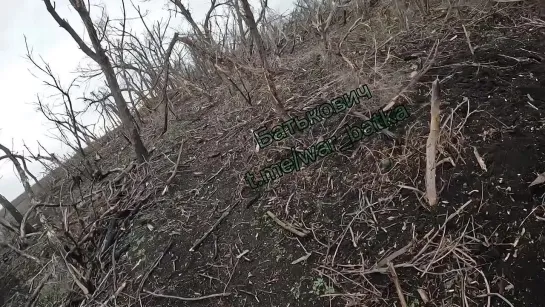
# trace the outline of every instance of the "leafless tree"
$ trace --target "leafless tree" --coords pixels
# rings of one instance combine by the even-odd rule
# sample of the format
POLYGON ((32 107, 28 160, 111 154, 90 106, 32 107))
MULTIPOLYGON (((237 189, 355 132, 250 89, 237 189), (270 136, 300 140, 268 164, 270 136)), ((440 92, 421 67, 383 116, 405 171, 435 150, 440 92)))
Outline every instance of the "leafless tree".
MULTIPOLYGON (((30 160, 22 155, 15 154, 10 151, 8 155, 7 152, 4 156, 0 156, 0 161, 5 159, 9 159, 13 158, 18 159, 21 163, 22 167, 26 174, 32 178, 38 187, 43 188, 40 183, 39 181, 29 170, 26 163, 28 160, 30 163, 30 160)), ((4 150, 1 148, 7 148, 0 144, 0 150, 4 150)))
POLYGON ((57 112, 44 103, 38 95, 36 102, 38 109, 48 120, 54 124, 57 132, 56 138, 70 147, 80 156, 88 176, 92 176, 98 169, 92 160, 87 159, 87 154, 84 148, 84 144, 91 147, 98 139, 88 128, 87 126, 83 125, 77 117, 86 111, 77 111, 74 105, 74 101, 71 94, 71 89, 76 85, 77 79, 75 79, 65 88, 62 84, 60 79, 54 74, 50 65, 43 60, 41 64, 37 62, 27 44, 27 52, 26 57, 45 77, 44 84, 49 87, 54 89, 60 94, 61 106, 62 112, 57 112))
MULTIPOLYGON (((5 156, 0 158, 1 159, 5 157, 11 160, 16 169, 21 181, 23 184, 25 189, 30 195, 34 196, 34 193, 29 183, 27 175, 29 172, 25 164, 24 169, 20 162, 19 162, 17 157, 13 154, 11 150, 4 145, 0 144, 0 150, 4 152, 5 156)), ((0 203, 16 220, 21 226, 22 220, 23 222, 23 217, 19 211, 4 197, 0 194, 0 203)), ((25 225, 26 232, 35 230, 28 225, 25 225)), ((22 160, 24 161, 24 157, 22 160)))
POLYGON ((61 18, 56 11, 50 0, 43 0, 48 11, 60 27, 67 31, 76 42, 82 51, 95 62, 99 65, 106 79, 107 83, 117 107, 123 126, 127 130, 135 152, 137 161, 142 162, 146 160, 149 154, 142 140, 133 117, 128 108, 127 103, 123 95, 115 72, 110 59, 101 44, 102 39, 99 36, 90 15, 88 8, 83 0, 70 0, 70 4, 78 13, 86 29, 93 48, 88 46, 67 21, 61 18))
POLYGON ((247 0, 240 0, 241 2, 244 13, 243 15, 252 37, 255 42, 257 50, 264 72, 266 82, 269 89, 272 95, 274 108, 278 115, 285 120, 289 119, 289 116, 286 111, 280 99, 273 79, 271 74, 266 52, 263 43, 263 41, 259 32, 257 24, 250 6, 247 0))
MULTIPOLYGON (((5 208, 16 221, 20 227, 23 220, 23 216, 13 204, 6 198, 2 195, 0 193, 0 205, 5 208)), ((29 232, 33 232, 34 230, 31 225, 26 225, 27 230, 25 231, 29 232)), ((8 229, 10 228, 12 227, 8 227, 8 229)))

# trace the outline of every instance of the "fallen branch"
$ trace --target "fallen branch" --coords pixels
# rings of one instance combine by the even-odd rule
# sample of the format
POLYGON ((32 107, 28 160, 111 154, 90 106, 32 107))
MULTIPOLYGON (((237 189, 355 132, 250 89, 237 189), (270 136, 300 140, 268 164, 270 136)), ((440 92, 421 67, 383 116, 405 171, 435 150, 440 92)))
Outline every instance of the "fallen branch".
POLYGON ((298 236, 303 237, 307 236, 310 233, 307 231, 303 231, 303 232, 298 230, 292 225, 288 223, 282 221, 275 216, 272 212, 268 211, 267 210, 267 215, 273 219, 278 225, 294 234, 298 236))
POLYGON ((227 292, 221 293, 208 295, 199 297, 191 298, 187 298, 176 296, 175 296, 160 294, 144 290, 144 292, 153 296, 165 298, 176 299, 186 301, 196 301, 213 298, 218 297, 225 297, 230 295, 232 294, 227 292))
POLYGON ((208 236, 221 222, 224 219, 229 215, 233 208, 237 206, 240 202, 239 200, 238 202, 236 202, 225 210, 220 217, 211 227, 200 239, 196 241, 192 247, 188 250, 191 252, 195 251, 196 249, 208 236))
POLYGON ((124 176, 128 174, 136 165, 135 163, 131 163, 115 178, 114 178, 112 182, 115 184, 116 184, 124 178, 124 176))
POLYGON ((32 260, 40 264, 42 263, 39 259, 20 250, 14 246, 4 241, 0 240, 0 246, 4 246, 9 248, 19 255, 31 260, 32 260))
POLYGON ((393 265, 391 262, 388 262, 389 271, 390 271, 392 279, 393 279, 400 302, 400 303, 402 307, 406 307, 408 306, 401 287, 399 281, 397 274, 393 265))
POLYGON ((481 298, 493 296, 496 296, 501 299, 507 304, 511 307, 514 307, 514 305, 503 296, 501 294, 497 293, 487 293, 489 294, 485 294, 477 296, 475 297, 481 298))
POLYGON ((426 194, 429 205, 434 208, 437 205, 438 199, 436 187, 436 148, 439 135, 439 126, 440 120, 439 115, 440 111, 439 106, 439 94, 438 81, 437 79, 432 83, 431 106, 430 130, 426 146, 426 178, 425 176, 426 194))
POLYGON ((474 49, 471 43, 470 37, 468 32, 465 27, 465 25, 462 25, 463 29, 464 32, 466 37, 467 43, 469 47, 470 51, 473 56, 475 55, 474 53, 474 49))
POLYGON ((438 50, 439 42, 437 41, 433 46, 422 70, 414 76, 411 80, 397 95, 393 97, 390 101, 383 109, 384 112, 392 108, 396 105, 398 99, 405 94, 405 92, 412 88, 425 73, 430 69, 434 62, 438 50))
POLYGON ((180 145, 176 162, 175 166, 170 177, 168 178, 163 191, 161 194, 162 196, 165 195, 168 191, 168 187, 171 183, 172 181, 175 177, 179 167, 184 141, 182 141, 180 145))
POLYGON ((51 271, 43 277, 40 283, 33 292, 25 305, 25 307, 33 307, 35 304, 39 294, 47 281, 52 274, 52 271, 51 271))
POLYGON ((137 291, 137 292, 139 296, 141 292, 145 283, 151 274, 170 249, 171 248, 173 243, 172 240, 167 244, 167 246, 161 254, 147 271, 140 282, 137 291))
POLYGON ((16 227, 16 226, 12 224, 7 220, 3 218, 0 217, 0 225, 4 226, 4 227, 10 231, 11 231, 16 234, 20 233, 19 232, 16 227))
POLYGON ((127 284, 127 282, 123 282, 123 283, 110 297, 109 296, 107 300, 100 305, 100 307, 106 307, 110 301, 114 299, 123 291, 127 284))
POLYGON ((421 288, 418 288, 417 291, 419 294, 424 304, 427 304, 430 300, 425 290, 421 288))
POLYGON ((486 172, 487 170, 487 168, 484 160, 477 150, 477 149, 474 145, 473 147, 473 152, 481 169, 486 172))
POLYGON ((412 242, 409 242, 408 244, 390 255, 382 260, 378 262, 378 263, 375 267, 375 268, 384 266, 388 263, 392 261, 399 256, 407 252, 410 247, 412 246, 412 242))

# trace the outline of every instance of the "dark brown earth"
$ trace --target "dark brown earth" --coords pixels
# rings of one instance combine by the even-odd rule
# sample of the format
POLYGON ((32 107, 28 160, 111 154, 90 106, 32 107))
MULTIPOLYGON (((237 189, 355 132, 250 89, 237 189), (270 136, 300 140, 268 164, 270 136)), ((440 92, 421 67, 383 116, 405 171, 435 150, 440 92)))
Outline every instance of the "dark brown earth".
MULTIPOLYGON (((119 269, 137 281, 172 242, 170 247, 147 280, 143 290, 184 297, 195 297, 229 291, 229 296, 190 302, 142 294, 142 306, 400 306, 395 286, 388 274, 365 272, 382 259, 412 242, 412 246, 393 261, 409 306, 462 306, 466 296, 468 306, 486 306, 487 282, 490 293, 498 293, 515 306, 543 306, 545 301, 545 226, 544 186, 528 186, 545 168, 545 60, 545 23, 535 22, 530 9, 516 6, 494 8, 490 13, 449 22, 433 66, 422 78, 405 102, 411 114, 410 118, 390 130, 398 136, 395 140, 379 134, 361 142, 348 151, 333 154, 299 172, 287 175, 258 190, 250 190, 242 178, 246 171, 256 171, 281 159, 291 146, 306 147, 333 134, 343 117, 334 117, 295 140, 290 138, 256 153, 254 140, 249 130, 264 124, 270 128, 275 125, 267 113, 251 116, 263 106, 242 113, 235 107, 212 105, 207 113, 188 113, 189 108, 179 107, 180 121, 172 122, 167 135, 158 140, 155 126, 146 128, 148 141, 157 140, 154 162, 164 158, 163 153, 175 162, 180 141, 184 142, 179 174, 166 196, 155 195, 128 228, 119 244, 130 243, 129 253, 119 269), (451 157, 455 165, 443 163, 436 169, 441 202, 435 210, 426 208, 426 200, 418 193, 398 185, 424 190, 425 148, 429 117, 429 91, 434 78, 440 79, 443 128, 440 142, 438 160, 451 157), (451 252, 432 265, 407 266, 427 243, 426 234, 441 227, 446 218, 470 200, 469 204, 445 225, 441 234, 430 242, 451 252), (311 231, 307 237, 299 238, 282 229, 264 213, 268 210, 284 220, 311 231), (188 250, 232 204, 237 204, 230 214, 193 253, 188 250), (470 52, 461 23, 470 30, 474 56, 470 52), (487 170, 482 170, 475 157, 474 147, 484 159, 487 170), (424 305, 417 289, 424 289, 432 301, 424 305), (290 263, 311 251, 309 259, 294 265, 290 263), (392 165, 388 169, 381 165, 385 160, 392 165), (451 124, 447 119, 455 109, 451 124), (462 258, 473 265, 462 265, 462 258)), ((387 86, 374 86, 370 75, 341 79, 337 66, 349 71, 343 61, 335 58, 333 67, 319 67, 319 61, 305 54, 305 46, 299 46, 295 54, 286 57, 285 67, 292 63, 293 75, 278 77, 301 101, 289 104, 291 115, 301 115, 305 106, 317 104, 356 87, 359 80, 366 80, 377 99, 359 107, 358 112, 374 111, 394 95, 387 86), (321 89, 316 97, 309 97, 317 89, 321 89)), ((413 31, 423 35, 402 34, 392 46, 391 66, 405 72, 413 60, 405 63, 403 55, 429 51, 435 39, 433 35, 426 36, 434 26, 432 22, 413 31)), ((0 278, 0 293, 11 293, 3 300, 24 289, 19 279, 0 278)), ((153 168, 160 180, 166 181, 173 164, 153 168)), ((117 299, 120 306, 138 304, 128 294, 117 299)), ((491 306, 510 306, 496 295, 491 295, 491 306)), ((347 50, 358 50, 358 35, 354 33, 347 50)), ((388 56, 386 47, 376 53, 381 62, 388 56)), ((423 253, 430 256, 444 254, 437 248, 423 253)), ((127 287, 127 294, 138 289, 138 281, 127 287)), ((347 123, 361 122, 360 118, 348 117, 347 123)), ((207 106, 204 100, 191 103, 207 106)))

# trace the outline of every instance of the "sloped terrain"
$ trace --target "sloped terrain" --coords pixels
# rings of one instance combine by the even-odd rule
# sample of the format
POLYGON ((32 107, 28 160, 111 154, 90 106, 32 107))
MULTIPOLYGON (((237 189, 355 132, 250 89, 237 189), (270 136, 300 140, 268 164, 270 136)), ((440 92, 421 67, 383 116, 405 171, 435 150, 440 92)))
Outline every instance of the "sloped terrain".
MULTIPOLYGON (((408 306, 542 306, 545 300, 543 204, 544 187, 528 185, 545 169, 543 111, 545 107, 545 23, 536 18, 527 4, 498 5, 486 10, 460 9, 457 16, 442 10, 411 24, 411 31, 398 33, 380 17, 369 19, 369 26, 350 30, 352 23, 335 25, 331 40, 338 42, 346 36, 341 51, 324 61, 317 37, 308 37, 289 54, 275 60, 275 79, 291 116, 304 116, 306 110, 367 83, 374 97, 357 105, 349 112, 333 116, 307 131, 258 150, 251 131, 263 126, 271 128, 280 123, 271 112, 266 87, 255 87, 255 105, 249 107, 223 87, 209 91, 216 101, 200 99, 175 103, 178 120, 172 119, 167 134, 159 136, 161 113, 143 129, 146 143, 156 145, 150 161, 131 170, 121 189, 106 178, 101 187, 109 186, 108 195, 96 200, 105 228, 116 219, 117 239, 110 250, 115 260, 101 268, 103 275, 95 284, 103 298, 120 291, 109 304, 151 306, 399 306, 403 296, 408 306), (255 172, 288 156, 291 146, 301 150, 334 135, 342 138, 344 124, 355 125, 390 101, 398 93, 404 94, 395 102, 406 106, 411 117, 388 129, 395 137, 381 133, 361 140, 345 151, 335 153, 257 189, 251 189, 244 179, 245 172, 255 172), (430 86, 437 77, 440 85, 441 127, 436 168, 440 202, 437 208, 429 208, 424 195, 425 154, 430 114, 430 86), (431 67, 406 91, 402 91, 412 78, 411 72, 421 70, 432 61, 431 67), (281 227, 267 212, 304 232, 302 237, 281 227), (171 171, 178 162, 177 174, 165 190, 171 171), (194 244, 217 224, 198 246, 194 244), (374 37, 367 31, 377 25, 374 37), (104 214, 115 207, 113 217, 104 214), (469 41, 462 25, 469 31, 469 41)), ((99 151, 111 166, 128 165, 130 149, 121 151, 115 139, 99 151)), ((23 282, 18 289, 8 282, 0 287, 6 306, 22 306, 14 292, 29 293, 23 282)), ((14 266, 17 261, 12 254, 2 267, 14 266)), ((42 306, 53 306, 54 298, 40 300, 42 306)), ((50 292, 59 291, 52 282, 50 292)), ((378 17, 384 8, 377 7, 378 17)))

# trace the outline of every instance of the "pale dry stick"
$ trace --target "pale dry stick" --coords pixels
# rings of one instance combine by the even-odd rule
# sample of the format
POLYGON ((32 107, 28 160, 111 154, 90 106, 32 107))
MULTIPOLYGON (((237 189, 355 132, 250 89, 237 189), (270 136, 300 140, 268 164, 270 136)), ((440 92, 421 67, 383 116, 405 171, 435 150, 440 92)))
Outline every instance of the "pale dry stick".
POLYGON ((473 56, 475 55, 474 53, 474 49, 471 43, 469 34, 466 29, 465 25, 462 24, 463 29, 466 37, 466 41, 467 41, 470 51, 473 56))
POLYGON ((484 160, 477 150, 478 149, 474 146, 472 146, 473 148, 473 152, 479 165, 482 170, 486 172, 487 170, 487 168, 484 160))
MULTIPOLYGON (((362 21, 363 17, 359 17, 353 24, 345 34, 340 41, 338 45, 338 51, 341 56, 345 62, 347 62, 350 67, 354 70, 356 70, 356 66, 342 53, 341 49, 342 45, 348 36, 359 24, 362 21)), ((368 24, 363 23, 363 25, 367 26, 371 31, 371 29, 368 24)))
POLYGON ((291 200, 294 195, 294 193, 292 193, 289 197, 285 206, 285 212, 288 217, 289 214, 289 205, 291 200))
POLYGON ((294 265, 306 260, 313 254, 309 253, 306 253, 308 254, 304 255, 297 259, 291 262, 292 265, 294 265))
POLYGON ((469 200, 465 203, 458 209, 453 213, 447 217, 447 218, 442 226, 442 228, 445 227, 448 222, 456 216, 460 214, 460 212, 464 210, 472 201, 473 200, 469 200))
POLYGON ((424 304, 426 304, 430 301, 429 296, 428 296, 426 291, 424 289, 420 288, 418 288, 417 291, 419 294, 424 304))
MULTIPOLYGON (((446 228, 443 228, 443 232, 441 238, 441 239, 437 248, 435 251, 431 260, 428 264, 425 269, 420 275, 420 277, 422 277, 428 272, 432 265, 436 262, 436 258, 440 251, 443 244, 443 240, 445 236, 446 228)), ((425 255, 424 256, 424 257, 429 254, 429 253, 425 255)), ((439 228, 438 232, 440 230, 439 228)))
POLYGON ((436 184, 436 148, 440 131, 439 124, 440 120, 439 116, 440 112, 439 103, 439 91, 438 78, 432 84, 431 105, 431 109, 430 113, 431 117, 430 122, 430 130, 426 146, 426 175, 425 180, 427 201, 431 207, 435 207, 438 202, 438 198, 436 184))
POLYGON ((433 229, 428 232, 423 238, 423 239, 427 239, 427 242, 425 246, 418 252, 416 256, 412 258, 411 262, 415 262, 425 251, 429 245, 435 238, 440 232, 443 228, 443 233, 446 228, 446 224, 452 219, 456 216, 460 214, 472 201, 473 200, 469 200, 463 205, 453 213, 448 216, 442 226, 438 228, 438 230, 434 232, 433 229), (433 232, 433 236, 431 236, 432 234, 433 232))
POLYGON ((388 267, 395 285, 397 294, 400 301, 402 307, 406 307, 408 306, 401 287, 400 284, 398 276, 392 263, 388 261, 388 267))
POLYGON ((268 211, 265 213, 271 218, 280 226, 286 230, 300 237, 305 237, 310 233, 306 230, 300 231, 298 230, 292 225, 286 222, 284 222, 279 219, 272 212, 268 211))
POLYGON ((56 257, 54 255, 33 277, 29 279, 27 283, 30 284, 29 291, 33 288, 34 282, 35 279, 42 274, 43 271, 47 268, 48 268, 49 264, 53 263, 56 261, 56 257))
POLYGON ((187 298, 176 296, 175 296, 160 294, 144 290, 144 292, 153 296, 165 298, 175 299, 179 300, 188 301, 198 301, 212 298, 221 297, 225 297, 230 295, 232 294, 227 292, 214 294, 199 297, 191 298, 187 298))
MULTIPOLYGON (((182 141, 179 148, 178 155, 175 166, 170 177, 168 178, 166 184, 165 182, 165 187, 161 195, 164 196, 168 190, 168 186, 170 185, 172 181, 175 177, 178 170, 179 164, 180 166, 180 161, 182 154, 182 152, 184 141, 182 141)), ((168 113, 168 110, 165 112, 168 113)))
POLYGON ((410 190, 416 192, 421 195, 425 195, 426 194, 422 191, 414 187, 409 186, 405 185, 397 185, 399 188, 404 189, 410 190))
POLYGON ((350 221, 348 225, 343 231, 342 235, 335 241, 339 241, 337 245, 336 249, 331 261, 331 266, 334 266, 334 261, 336 257, 338 251, 347 232, 349 227, 351 227, 352 223, 359 217, 359 215, 366 209, 362 207, 353 217, 351 221, 350 221))
MULTIPOLYGON (((365 199, 367 203, 367 207, 364 209, 369 208, 369 212, 370 211, 373 218, 373 220, 375 224, 378 228, 378 221, 374 212, 372 208, 373 205, 377 203, 378 202, 376 202, 372 204, 370 203, 369 198, 365 197, 365 199)), ((363 193, 362 191, 361 193, 363 193)), ((372 195, 371 196, 372 198, 372 195)))
POLYGON ((373 268, 382 267, 392 261, 399 256, 407 252, 412 245, 414 243, 410 242, 408 244, 395 252, 394 252, 387 257, 377 263, 373 268))
POLYGON ((69 273, 76 284, 82 291, 87 298, 89 297, 90 292, 88 288, 81 282, 74 272, 77 272, 78 275, 82 276, 82 274, 76 270, 67 262, 65 257, 63 257, 63 261, 69 273))
POLYGON ((9 248, 19 255, 23 257, 34 261, 39 264, 43 263, 39 259, 20 250, 16 247, 2 240, 0 240, 0 246, 4 246, 9 248))
MULTIPOLYGON (((17 227, 7 220, 1 217, 0 218, 0 224, 10 231, 11 231, 15 234, 19 234, 21 232, 16 228, 17 227)), ((23 217, 23 221, 21 224, 22 226, 20 227, 24 228, 24 219, 23 217)))
POLYGON ((234 274, 237 266, 240 260, 240 259, 238 256, 237 259, 232 271, 229 275, 229 279, 228 280, 226 284, 225 282, 225 286, 223 290, 223 292, 224 294, 226 290, 231 281, 234 274))
POLYGON ((115 299, 123 291, 127 284, 127 282, 123 282, 121 286, 110 296, 109 296, 107 300, 100 305, 100 307, 106 307, 110 301, 115 299))
POLYGON ((430 244, 435 238, 438 235, 441 228, 440 228, 437 230, 435 232, 433 227, 422 239, 423 240, 427 240, 427 241, 423 248, 412 258, 410 262, 413 263, 417 261, 420 257, 427 249, 430 244), (433 232, 433 235, 430 239, 430 237, 432 234, 433 232))
POLYGON ((219 171, 214 174, 203 183, 204 184, 210 181, 219 175, 226 167, 227 166, 223 166, 222 169, 221 167, 219 171))
POLYGON ((475 297, 481 298, 486 297, 490 298, 490 296, 496 296, 503 300, 503 301, 511 307, 514 307, 514 305, 503 296, 501 294, 497 293, 490 293, 483 295, 479 295, 475 297))
POLYGON ((142 279, 139 284, 137 291, 137 295, 140 296, 140 294, 144 286, 144 285, 151 274, 155 269, 173 245, 172 238, 168 244, 161 254, 152 265, 146 272, 142 278, 142 279))
POLYGON ((460 290, 463 306, 461 307, 468 307, 470 306, 465 293, 466 291, 466 285, 465 281, 467 277, 467 275, 468 274, 464 273, 462 279, 461 284, 462 282, 462 286, 460 290))
POLYGON ((419 73, 416 74, 411 80, 397 95, 392 98, 389 102, 383 109, 383 111, 387 111, 395 106, 399 97, 403 96, 405 93, 407 91, 418 82, 418 81, 431 67, 435 60, 438 51, 439 41, 436 41, 431 50, 426 62, 426 64, 419 73))
POLYGON ((205 232, 201 238, 197 240, 189 250, 191 252, 195 251, 196 249, 210 234, 221 222, 224 219, 229 215, 233 208, 235 208, 240 202, 239 200, 225 210, 220 217, 210 228, 207 232, 205 232))
POLYGON ((468 119, 470 115, 474 114, 472 113, 483 112, 480 110, 474 110, 470 112, 470 108, 469 99, 468 101, 467 108, 467 112, 465 117, 463 121, 459 124, 456 127, 458 135, 464 127, 464 126, 468 119))
MULTIPOLYGON (((333 272, 339 275, 356 286, 365 289, 364 285, 360 283, 359 282, 349 278, 344 274, 343 273, 338 271, 333 268, 324 266, 325 265, 320 265, 319 267, 333 272)), ((376 295, 380 295, 380 291, 372 284, 368 281, 368 279, 363 276, 367 282, 371 285, 373 291, 369 291, 376 295)), ((317 270, 318 269, 313 269, 328 277, 331 279, 332 278, 322 272, 317 270)), ((362 271, 360 270, 359 270, 355 272, 350 272, 346 271, 344 272, 353 273, 359 273, 362 271)), ((380 272, 383 273, 387 272, 387 268, 384 272, 380 272)))
POLYGON ((522 226, 528 218, 529 216, 533 214, 536 210, 537 209, 543 206, 541 205, 538 206, 533 209, 532 210, 522 221, 519 226, 519 228, 522 227, 522 226))
POLYGON ((35 304, 40 292, 51 275, 52 275, 53 271, 51 271, 43 277, 40 283, 33 292, 25 305, 25 307, 33 307, 35 304))
POLYGON ((350 225, 349 229, 351 236, 353 247, 356 248, 358 247, 356 242, 356 238, 353 231, 351 226, 350 225))
MULTIPOLYGON (((464 104, 466 103, 469 104, 469 100, 468 98, 464 96, 461 103, 458 104, 455 108, 451 110, 451 114, 443 121, 443 126, 442 124, 441 129, 444 129, 446 126, 449 121, 451 126, 452 126, 452 122, 454 115, 459 108, 464 104)), ((452 130, 452 129, 453 128, 449 129, 452 130)))
POLYGON ((491 298, 489 294, 491 293, 490 288, 489 282, 488 281, 484 273, 480 270, 476 268, 476 271, 483 277, 485 284, 487 292, 487 307, 490 307, 491 305, 491 298))
MULTIPOLYGON (((456 259, 461 259, 465 262, 464 263, 468 264, 468 262, 473 262, 469 265, 473 266, 477 265, 476 261, 472 258, 465 252, 461 250, 457 247, 459 243, 459 241, 464 237, 460 237, 457 242, 450 243, 451 247, 444 246, 446 247, 443 248, 448 249, 446 252, 442 250, 441 249, 442 240, 441 242, 437 249, 437 251, 441 250, 443 253, 443 255, 436 259, 437 253, 434 256, 431 261, 426 268, 426 270, 422 272, 421 276, 424 276, 428 271, 432 265, 440 261, 445 258, 452 253, 453 254, 458 258, 456 259), (462 257, 464 255, 465 259, 462 257), (462 256, 458 255, 461 254, 462 256)), ((448 241, 446 245, 449 245, 448 241)))

